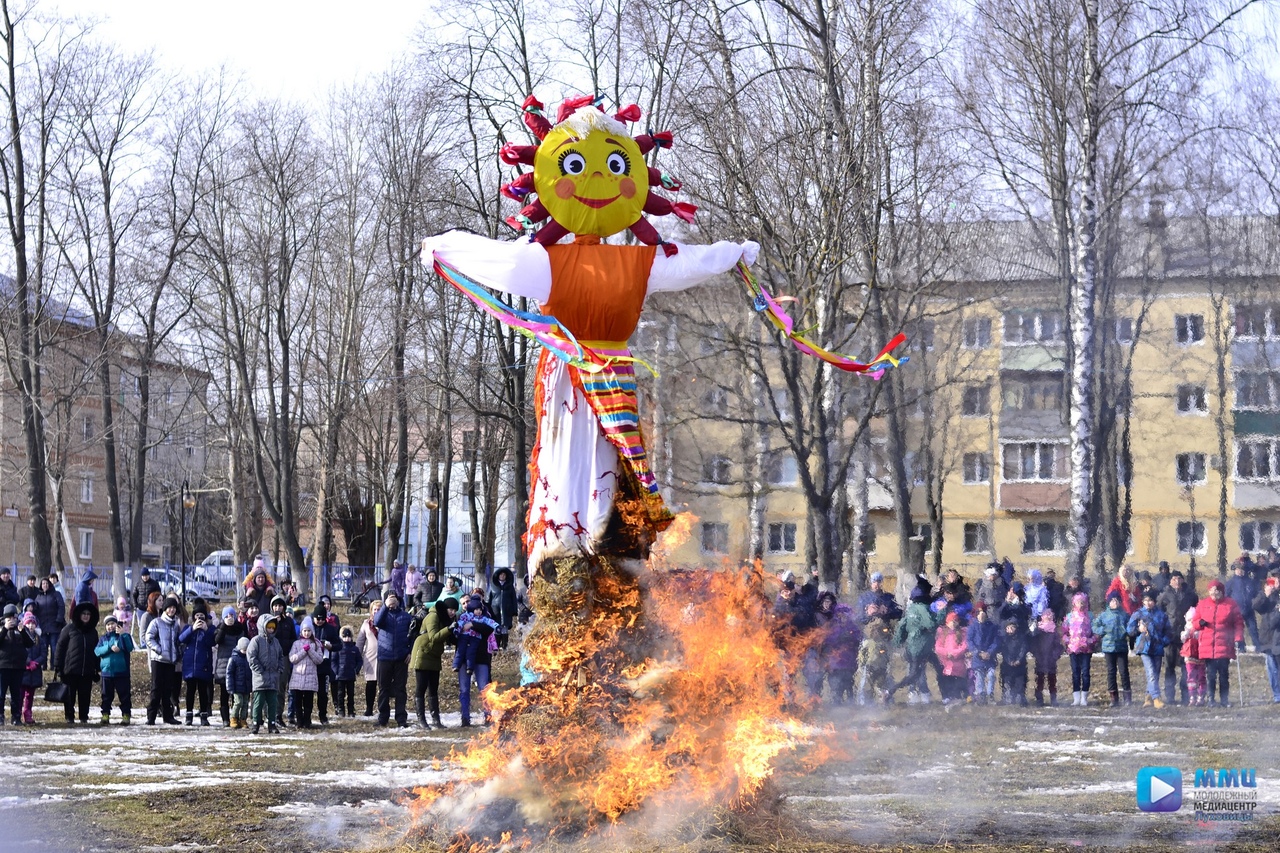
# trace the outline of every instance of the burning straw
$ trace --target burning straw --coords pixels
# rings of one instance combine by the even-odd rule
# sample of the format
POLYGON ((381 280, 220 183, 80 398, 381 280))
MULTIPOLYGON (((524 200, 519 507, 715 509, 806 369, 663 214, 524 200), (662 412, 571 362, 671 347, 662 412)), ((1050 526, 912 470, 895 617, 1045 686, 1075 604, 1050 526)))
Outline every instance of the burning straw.
POLYGON ((541 682, 513 690, 485 692, 496 723, 453 758, 462 770, 464 780, 446 787, 417 789, 417 819, 430 834, 450 833, 458 850, 510 849, 535 836, 587 833, 637 814, 685 815, 717 807, 750 808, 782 756, 802 750, 810 763, 822 761, 812 748, 817 732, 798 718, 799 670, 807 650, 774 617, 759 569, 687 572, 655 571, 638 562, 593 558, 565 558, 536 578, 532 591, 539 617, 523 646, 541 682))

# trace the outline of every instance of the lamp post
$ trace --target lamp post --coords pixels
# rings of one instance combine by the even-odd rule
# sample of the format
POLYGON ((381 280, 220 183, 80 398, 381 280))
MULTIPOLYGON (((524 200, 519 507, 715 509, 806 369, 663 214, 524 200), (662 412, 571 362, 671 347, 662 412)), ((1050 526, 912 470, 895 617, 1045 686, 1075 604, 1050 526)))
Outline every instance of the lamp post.
POLYGON ((195 497, 189 492, 188 480, 184 479, 181 485, 180 524, 181 566, 181 593, 183 604, 187 602, 186 515, 186 511, 195 507, 195 497))

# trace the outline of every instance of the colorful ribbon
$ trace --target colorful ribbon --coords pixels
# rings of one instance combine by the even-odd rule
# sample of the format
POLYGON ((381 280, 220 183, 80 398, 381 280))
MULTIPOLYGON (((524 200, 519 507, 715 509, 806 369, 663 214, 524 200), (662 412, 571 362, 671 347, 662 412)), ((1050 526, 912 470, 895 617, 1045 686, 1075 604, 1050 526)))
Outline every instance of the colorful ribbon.
POLYGON ((905 334, 899 333, 870 362, 861 362, 847 355, 826 350, 794 330, 794 322, 777 301, 756 279, 745 262, 740 260, 736 268, 746 285, 756 311, 762 313, 768 321, 800 350, 845 371, 865 374, 874 379, 880 379, 887 369, 900 366, 910 359, 906 356, 897 359, 889 353, 907 340, 905 334))

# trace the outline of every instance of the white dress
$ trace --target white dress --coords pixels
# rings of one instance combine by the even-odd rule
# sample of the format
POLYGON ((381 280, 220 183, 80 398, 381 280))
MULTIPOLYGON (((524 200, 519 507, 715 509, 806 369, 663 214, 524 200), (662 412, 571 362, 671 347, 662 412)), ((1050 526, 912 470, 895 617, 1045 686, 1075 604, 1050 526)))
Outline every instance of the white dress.
MULTIPOLYGON (((535 406, 540 415, 534 454, 526 541, 530 581, 539 563, 548 558, 592 552, 610 519, 623 463, 615 446, 604 436, 597 416, 574 381, 575 370, 560 358, 544 357, 539 361, 535 406)), ((546 249, 537 243, 496 241, 464 232, 450 232, 423 241, 423 261, 430 265, 435 256, 474 281, 492 289, 544 303, 550 298, 552 283, 551 265, 546 249)), ((759 250, 756 243, 719 242, 708 246, 678 244, 678 253, 670 257, 657 250, 649 275, 646 294, 686 289, 733 268, 740 259, 752 264, 759 250)), ((602 355, 626 355, 626 350, 597 350, 602 355)))

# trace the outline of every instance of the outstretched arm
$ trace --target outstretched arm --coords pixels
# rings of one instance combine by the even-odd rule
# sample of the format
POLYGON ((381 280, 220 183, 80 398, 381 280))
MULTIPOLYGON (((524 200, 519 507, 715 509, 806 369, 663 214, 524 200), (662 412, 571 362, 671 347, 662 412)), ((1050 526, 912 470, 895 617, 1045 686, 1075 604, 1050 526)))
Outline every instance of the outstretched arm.
POLYGON ((483 286, 516 296, 526 297, 542 302, 549 298, 551 281, 550 266, 546 251, 541 245, 524 241, 504 242, 461 231, 450 231, 424 240, 422 246, 422 261, 430 267, 437 258, 483 286))
POLYGON ((696 285, 716 275, 733 269, 741 258, 749 265, 754 262, 759 251, 759 245, 753 242, 736 243, 724 241, 709 245, 689 245, 679 244, 679 252, 669 257, 658 251, 652 265, 648 288, 648 293, 682 290, 696 285))

